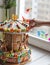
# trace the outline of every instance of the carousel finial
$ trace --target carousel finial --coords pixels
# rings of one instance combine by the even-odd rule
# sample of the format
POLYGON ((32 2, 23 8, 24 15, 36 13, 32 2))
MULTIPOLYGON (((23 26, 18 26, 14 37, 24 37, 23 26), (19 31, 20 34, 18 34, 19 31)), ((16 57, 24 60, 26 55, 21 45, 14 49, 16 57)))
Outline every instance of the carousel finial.
POLYGON ((18 18, 18 16, 14 14, 12 14, 12 20, 16 21, 18 18))

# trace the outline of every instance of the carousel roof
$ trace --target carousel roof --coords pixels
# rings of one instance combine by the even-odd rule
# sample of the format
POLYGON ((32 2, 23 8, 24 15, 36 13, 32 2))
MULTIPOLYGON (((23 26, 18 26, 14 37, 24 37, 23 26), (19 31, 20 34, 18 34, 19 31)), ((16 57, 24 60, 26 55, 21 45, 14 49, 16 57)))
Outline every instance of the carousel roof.
POLYGON ((29 25, 27 25, 27 24, 17 20, 18 21, 9 20, 10 21, 5 20, 7 21, 4 21, 4 23, 0 23, 0 31, 9 32, 27 32, 28 30, 29 25))

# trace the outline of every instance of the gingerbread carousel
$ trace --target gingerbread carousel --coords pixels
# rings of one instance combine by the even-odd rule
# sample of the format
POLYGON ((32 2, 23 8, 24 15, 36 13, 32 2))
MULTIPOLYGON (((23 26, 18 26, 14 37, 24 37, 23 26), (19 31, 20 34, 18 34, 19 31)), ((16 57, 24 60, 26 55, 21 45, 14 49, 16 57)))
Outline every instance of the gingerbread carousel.
POLYGON ((13 16, 12 19, 4 21, 4 23, 0 23, 0 31, 3 32, 3 40, 0 45, 0 60, 5 63, 8 63, 13 64, 11 63, 15 64, 13 63, 17 64, 25 62, 29 60, 30 59, 31 51, 29 47, 28 46, 28 35, 25 33, 29 31, 29 25, 25 23, 27 22, 25 22, 17 20, 16 16, 13 16))

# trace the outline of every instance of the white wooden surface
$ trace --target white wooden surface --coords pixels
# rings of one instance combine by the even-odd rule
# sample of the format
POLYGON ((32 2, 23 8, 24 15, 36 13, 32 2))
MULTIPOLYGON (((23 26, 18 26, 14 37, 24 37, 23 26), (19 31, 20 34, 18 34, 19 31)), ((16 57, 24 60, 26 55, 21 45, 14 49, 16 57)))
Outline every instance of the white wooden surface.
POLYGON ((37 48, 33 46, 30 46, 32 51, 31 60, 31 62, 29 62, 26 64, 24 65, 50 65, 50 52, 45 51, 41 49, 37 48))

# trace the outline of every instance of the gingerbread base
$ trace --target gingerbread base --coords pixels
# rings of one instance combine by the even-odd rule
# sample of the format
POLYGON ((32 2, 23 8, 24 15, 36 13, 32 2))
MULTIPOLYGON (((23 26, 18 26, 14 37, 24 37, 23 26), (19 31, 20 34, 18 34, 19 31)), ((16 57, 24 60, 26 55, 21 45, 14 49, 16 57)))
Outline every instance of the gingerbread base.
POLYGON ((11 33, 13 34, 8 33, 4 33, 4 43, 2 45, 2 49, 1 53, 2 53, 0 57, 1 57, 2 60, 6 62, 6 65, 8 62, 9 65, 12 64, 18 64, 26 62, 30 59, 31 50, 28 48, 28 43, 27 45, 28 41, 28 35, 24 34, 25 33, 19 34, 15 34, 11 33))
POLYGON ((29 62, 31 62, 31 59, 27 60, 27 61, 17 64, 6 63, 5 65, 23 65, 29 62))

